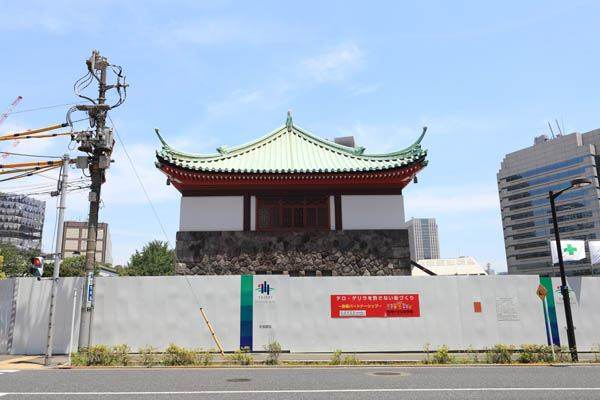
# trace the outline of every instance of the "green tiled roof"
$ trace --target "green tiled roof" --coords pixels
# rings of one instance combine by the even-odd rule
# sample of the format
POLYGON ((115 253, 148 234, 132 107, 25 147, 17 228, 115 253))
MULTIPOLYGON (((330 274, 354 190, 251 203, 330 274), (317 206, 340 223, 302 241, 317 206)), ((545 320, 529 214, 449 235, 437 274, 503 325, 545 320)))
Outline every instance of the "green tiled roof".
POLYGON ((290 116, 286 125, 252 142, 231 148, 224 146, 217 148, 218 154, 204 155, 186 153, 172 148, 162 137, 156 128, 156 132, 163 146, 156 154, 159 161, 157 168, 163 162, 185 169, 201 172, 242 173, 319 173, 376 171, 399 168, 418 161, 426 166, 425 158, 427 151, 422 149, 420 143, 424 136, 427 128, 425 126, 422 133, 415 143, 403 150, 384 154, 364 154, 364 148, 343 146, 318 137, 292 124, 290 116))

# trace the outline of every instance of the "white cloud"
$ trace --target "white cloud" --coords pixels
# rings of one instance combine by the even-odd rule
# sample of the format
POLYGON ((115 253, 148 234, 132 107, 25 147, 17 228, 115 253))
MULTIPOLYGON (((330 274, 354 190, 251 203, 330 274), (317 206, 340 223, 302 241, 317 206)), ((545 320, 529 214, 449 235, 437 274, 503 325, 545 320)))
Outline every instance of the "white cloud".
POLYGON ((337 81, 344 80, 349 74, 355 70, 362 64, 364 56, 363 51, 354 44, 349 43, 339 46, 332 51, 318 56, 306 58, 301 64, 303 71, 303 75, 316 82, 337 81))

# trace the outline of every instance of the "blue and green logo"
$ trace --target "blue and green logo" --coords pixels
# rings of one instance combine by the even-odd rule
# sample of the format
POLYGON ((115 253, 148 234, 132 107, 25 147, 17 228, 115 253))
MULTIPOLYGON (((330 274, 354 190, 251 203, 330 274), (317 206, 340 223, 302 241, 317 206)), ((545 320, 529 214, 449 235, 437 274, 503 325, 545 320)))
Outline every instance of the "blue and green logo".
POLYGON ((271 292, 275 290, 275 288, 271 287, 270 286, 267 282, 267 281, 262 282, 264 283, 259 283, 256 289, 255 290, 261 294, 264 294, 269 295, 270 293, 271 292))

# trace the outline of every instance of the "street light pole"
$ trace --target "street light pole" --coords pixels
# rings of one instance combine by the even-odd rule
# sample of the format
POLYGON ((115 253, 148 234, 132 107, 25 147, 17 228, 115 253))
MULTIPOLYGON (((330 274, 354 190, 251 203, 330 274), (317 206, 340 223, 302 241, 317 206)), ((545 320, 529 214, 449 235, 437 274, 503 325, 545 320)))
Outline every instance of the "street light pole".
POLYGON ((551 207, 557 251, 561 278, 561 291, 563 298, 567 328, 568 341, 572 362, 577 362, 578 358, 574 328, 569 293, 567 285, 563 259, 562 254, 555 205, 554 199, 564 192, 560 191, 554 195, 553 191, 549 191, 549 196, 551 207))
POLYGON ((561 277, 561 291, 563 298, 567 328, 568 340, 572 361, 577 363, 578 357, 576 345, 575 333, 570 302, 569 290, 567 285, 559 233, 555 204, 555 199, 566 191, 572 188, 577 188, 593 184, 591 180, 587 178, 577 178, 571 181, 570 186, 555 193, 553 191, 549 191, 549 197, 551 208, 556 244, 556 249, 558 257, 561 277))

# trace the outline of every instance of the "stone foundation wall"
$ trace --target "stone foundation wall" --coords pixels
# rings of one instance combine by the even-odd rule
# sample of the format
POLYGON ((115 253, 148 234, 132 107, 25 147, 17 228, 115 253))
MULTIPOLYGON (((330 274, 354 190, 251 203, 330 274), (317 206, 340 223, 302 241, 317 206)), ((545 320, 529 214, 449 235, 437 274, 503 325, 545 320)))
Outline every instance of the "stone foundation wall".
POLYGON ((410 275, 410 256, 407 230, 353 230, 349 231, 323 231, 301 232, 297 231, 205 232, 178 232, 176 247, 177 260, 176 275, 221 275, 244 274, 288 274, 294 276, 329 276, 410 275))

